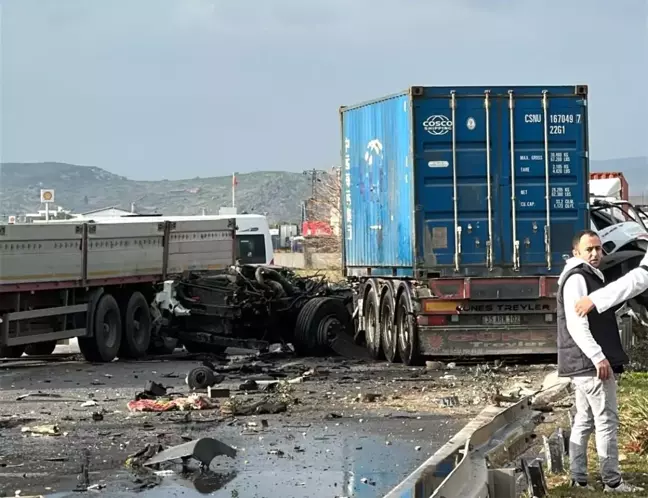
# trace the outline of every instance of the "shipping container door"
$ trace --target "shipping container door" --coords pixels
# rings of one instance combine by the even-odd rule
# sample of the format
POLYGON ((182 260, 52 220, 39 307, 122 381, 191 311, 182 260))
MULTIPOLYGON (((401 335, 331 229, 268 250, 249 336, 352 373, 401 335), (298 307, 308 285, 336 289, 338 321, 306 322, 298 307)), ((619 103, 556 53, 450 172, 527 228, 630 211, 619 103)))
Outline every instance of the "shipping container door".
POLYGON ((482 91, 467 89, 455 93, 452 89, 426 88, 417 93, 413 88, 414 99, 415 161, 417 217, 417 262, 419 267, 438 268, 442 274, 458 272, 469 275, 481 274, 502 263, 503 232, 500 193, 501 165, 499 143, 501 124, 501 113, 497 101, 489 94, 482 91))
POLYGON ((345 261, 348 266, 370 268, 373 274, 391 274, 405 268, 409 269, 413 266, 412 223, 413 202, 411 193, 412 167, 410 159, 411 124, 409 98, 405 94, 342 111, 343 161, 342 184, 345 261))
POLYGON ((508 132, 501 134, 501 145, 508 160, 503 170, 511 186, 502 210, 510 222, 512 238, 504 249, 504 259, 514 262, 514 267, 523 274, 544 274, 559 273, 564 265, 564 258, 571 256, 571 240, 576 231, 589 227, 588 196, 587 118, 585 96, 578 94, 576 87, 561 87, 547 89, 526 89, 508 92, 508 106, 503 121, 508 132), (515 192, 515 199, 511 198, 510 192, 515 192))

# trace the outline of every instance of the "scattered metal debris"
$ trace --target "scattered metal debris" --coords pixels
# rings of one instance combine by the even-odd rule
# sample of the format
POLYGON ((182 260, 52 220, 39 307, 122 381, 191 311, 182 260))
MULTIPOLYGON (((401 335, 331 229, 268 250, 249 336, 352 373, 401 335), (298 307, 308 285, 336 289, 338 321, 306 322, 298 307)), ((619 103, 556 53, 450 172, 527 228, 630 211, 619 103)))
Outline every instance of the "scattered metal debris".
POLYGON ((447 396, 440 399, 439 402, 442 406, 449 407, 454 407, 459 405, 459 400, 458 396, 447 396))
POLYGON ((211 438, 202 438, 197 440, 188 442, 159 452, 145 461, 143 465, 148 466, 159 464, 171 460, 180 459, 193 458, 200 462, 203 466, 208 467, 211 462, 216 456, 224 455, 234 459, 238 452, 230 446, 218 440, 211 438))
POLYGON ((29 433, 33 435, 55 436, 59 436, 63 435, 63 434, 57 424, 48 424, 47 425, 43 425, 28 427, 22 427, 21 432, 24 433, 29 433))
POLYGON ((61 399, 63 395, 52 393, 47 393, 39 391, 37 392, 31 392, 17 397, 16 400, 19 401, 23 400, 29 397, 46 398, 52 398, 61 399))
POLYGON ((265 400, 248 404, 239 403, 233 400, 229 401, 224 403, 221 409, 221 414, 225 416, 241 416, 267 414, 275 414, 282 413, 287 411, 287 403, 279 401, 265 400))

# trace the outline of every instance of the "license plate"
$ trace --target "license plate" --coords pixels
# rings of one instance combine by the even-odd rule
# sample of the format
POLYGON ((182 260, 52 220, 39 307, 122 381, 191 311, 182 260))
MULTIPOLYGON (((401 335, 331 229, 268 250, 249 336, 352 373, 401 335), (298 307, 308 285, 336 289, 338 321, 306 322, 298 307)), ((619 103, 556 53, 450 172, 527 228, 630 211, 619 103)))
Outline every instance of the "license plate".
POLYGON ((490 316, 483 316, 482 321, 484 325, 521 325, 521 319, 520 315, 492 315, 490 316))

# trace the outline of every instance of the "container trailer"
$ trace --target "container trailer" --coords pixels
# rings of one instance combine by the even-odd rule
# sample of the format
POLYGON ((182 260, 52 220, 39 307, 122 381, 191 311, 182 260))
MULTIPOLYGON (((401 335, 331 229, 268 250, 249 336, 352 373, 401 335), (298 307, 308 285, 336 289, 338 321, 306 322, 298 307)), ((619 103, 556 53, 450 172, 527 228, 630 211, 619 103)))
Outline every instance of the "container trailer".
POLYGON ((340 109, 343 175, 342 184, 343 262, 345 275, 358 281, 354 297, 356 332, 362 331, 372 357, 413 364, 424 356, 489 356, 556 353, 556 285, 565 259, 571 256, 571 239, 577 231, 590 227, 587 85, 568 86, 462 87, 412 87, 401 93, 340 109))

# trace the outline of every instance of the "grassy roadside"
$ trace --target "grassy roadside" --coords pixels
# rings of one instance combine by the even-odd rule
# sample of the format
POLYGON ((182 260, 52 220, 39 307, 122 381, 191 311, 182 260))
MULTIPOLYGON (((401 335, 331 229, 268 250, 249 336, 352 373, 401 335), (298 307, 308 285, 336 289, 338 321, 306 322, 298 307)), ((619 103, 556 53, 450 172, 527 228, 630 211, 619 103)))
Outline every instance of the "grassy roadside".
MULTIPOLYGON (((624 373, 619 382, 619 401, 621 426, 619 444, 621 469, 625 480, 633 484, 643 487, 646 491, 639 493, 616 493, 617 496, 639 496, 648 497, 648 373, 633 373, 624 373)), ((590 482, 596 487, 596 491, 579 490, 569 487, 570 478, 568 474, 559 476, 546 476, 549 489, 549 496, 558 498, 577 497, 603 497, 611 495, 603 492, 603 486, 600 480, 593 434, 590 440, 589 456, 590 482)), ((568 427, 567 413, 558 422, 563 427, 568 427)))

